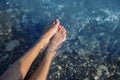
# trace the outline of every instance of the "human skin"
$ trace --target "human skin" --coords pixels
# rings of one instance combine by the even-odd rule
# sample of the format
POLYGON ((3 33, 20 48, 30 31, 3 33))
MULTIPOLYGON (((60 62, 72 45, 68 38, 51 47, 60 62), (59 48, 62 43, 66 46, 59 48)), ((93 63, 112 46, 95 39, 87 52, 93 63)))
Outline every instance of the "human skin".
POLYGON ((50 40, 53 36, 58 30, 58 25, 59 27, 60 23, 58 19, 56 19, 50 26, 49 24, 50 28, 45 34, 44 32, 44 35, 40 38, 42 39, 39 39, 35 45, 29 50, 27 50, 29 51, 24 54, 26 55, 24 55, 10 66, 5 72, 6 73, 4 73, 0 76, 0 80, 23 80, 25 77, 31 65, 40 52, 42 51, 49 42, 50 40))
POLYGON ((50 41, 48 45, 46 50, 45 51, 45 57, 42 62, 37 69, 30 78, 29 80, 46 80, 50 67, 52 61, 57 53, 56 52, 57 49, 60 44, 64 41, 65 41, 66 35, 66 31, 64 27, 62 26, 61 25, 59 29, 50 41))

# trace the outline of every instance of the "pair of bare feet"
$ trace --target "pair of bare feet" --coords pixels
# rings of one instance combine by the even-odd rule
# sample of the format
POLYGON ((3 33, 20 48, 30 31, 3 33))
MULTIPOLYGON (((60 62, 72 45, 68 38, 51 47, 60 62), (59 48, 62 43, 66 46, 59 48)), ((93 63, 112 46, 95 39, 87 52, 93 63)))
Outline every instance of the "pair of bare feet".
POLYGON ((57 49, 60 44, 61 46, 61 43, 65 41, 66 37, 66 30, 61 24, 60 26, 60 22, 57 18, 50 26, 49 24, 50 28, 43 36, 42 39, 46 39, 49 44, 48 45, 46 49, 46 56, 48 56, 52 58, 54 58, 56 54, 56 49, 57 49))
POLYGON ((5 73, 1 76, 0 75, 0 80, 19 80, 24 79, 32 63, 42 49, 45 48, 45 47, 47 43, 46 53, 45 57, 41 64, 37 69, 35 73, 31 76, 30 80, 46 80, 46 79, 48 72, 51 62, 55 56, 56 54, 56 50, 59 45, 65 40, 66 36, 66 31, 64 27, 60 25, 60 23, 58 19, 56 19, 50 26, 49 24, 50 28, 49 30, 48 28, 48 30, 42 37, 38 43, 32 48, 22 57, 18 60, 12 65, 11 65, 5 73))

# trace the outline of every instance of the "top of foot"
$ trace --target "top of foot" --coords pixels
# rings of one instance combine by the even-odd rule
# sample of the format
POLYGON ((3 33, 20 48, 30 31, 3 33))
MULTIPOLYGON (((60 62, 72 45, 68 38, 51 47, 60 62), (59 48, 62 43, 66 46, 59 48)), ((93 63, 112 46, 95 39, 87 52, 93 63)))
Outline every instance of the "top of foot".
POLYGON ((66 29, 62 26, 60 25, 58 30, 51 39, 48 46, 46 51, 49 53, 46 53, 52 57, 56 56, 55 55, 55 52, 59 45, 60 47, 61 43, 65 41, 66 37, 66 29))
POLYGON ((48 39, 48 40, 52 37, 53 37, 54 34, 58 31, 59 27, 57 27, 61 24, 60 23, 59 19, 56 19, 52 24, 48 25, 49 29, 43 34, 42 39, 48 39))

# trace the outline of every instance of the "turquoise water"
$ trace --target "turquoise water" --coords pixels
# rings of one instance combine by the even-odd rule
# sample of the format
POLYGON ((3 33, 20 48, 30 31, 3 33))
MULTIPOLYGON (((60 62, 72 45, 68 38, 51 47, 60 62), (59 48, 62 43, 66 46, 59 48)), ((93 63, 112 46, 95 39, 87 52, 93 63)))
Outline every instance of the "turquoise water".
POLYGON ((14 62, 15 60, 24 54, 29 47, 31 47, 44 31, 46 25, 53 21, 54 19, 59 18, 61 22, 62 26, 63 24, 67 30, 67 38, 65 42, 61 48, 60 48, 58 53, 61 53, 53 62, 48 78, 48 80, 98 80, 97 78, 99 78, 99 80, 104 80, 104 79, 111 80, 116 79, 116 80, 120 79, 118 76, 120 75, 119 62, 120 64, 120 47, 119 49, 120 41, 120 36, 119 38, 120 32, 120 1, 118 0, 65 0, 31 0, 2 0, 0 3, 0 13, 1 15, 0 20, 1 18, 0 27, 1 31, 0 32, 2 34, 0 38, 1 44, 2 49, 0 49, 1 53, 0 58, 1 58, 0 63, 1 64, 0 68, 4 68, 0 72, 3 73, 7 67, 5 68, 2 67, 7 66, 14 62), (14 50, 9 52, 3 51, 6 45, 3 45, 7 42, 8 42, 15 39, 19 40, 22 43, 19 47, 20 49, 20 50, 16 49, 19 51, 14 51, 14 50), (6 61, 8 58, 11 62, 6 61), (23 46, 26 48, 20 48, 21 46, 23 46), (5 25, 4 29, 1 27, 5 25), (16 53, 20 51, 20 54, 16 53), (7 64, 2 63, 7 62, 7 64))

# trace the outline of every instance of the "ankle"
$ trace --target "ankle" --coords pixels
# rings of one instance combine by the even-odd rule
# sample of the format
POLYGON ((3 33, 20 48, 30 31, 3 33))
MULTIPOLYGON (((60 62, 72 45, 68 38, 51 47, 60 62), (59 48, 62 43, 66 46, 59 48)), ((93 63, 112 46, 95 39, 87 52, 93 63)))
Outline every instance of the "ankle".
POLYGON ((45 57, 48 59, 53 60, 53 59, 55 55, 56 51, 51 51, 47 52, 45 57))

